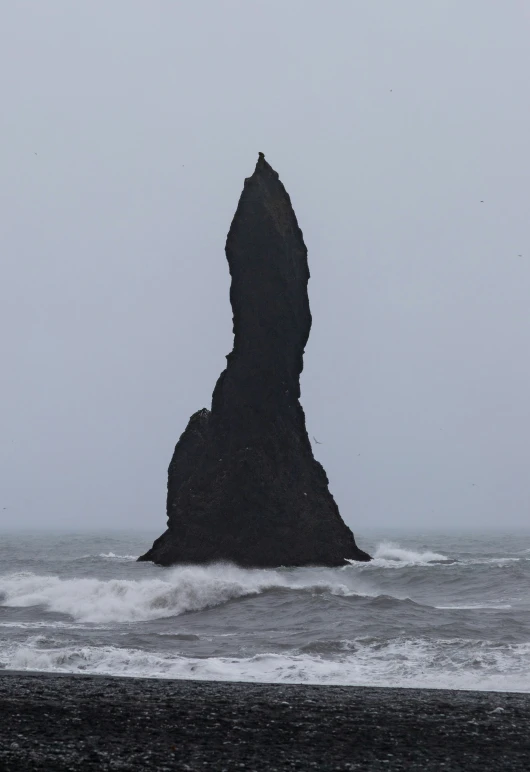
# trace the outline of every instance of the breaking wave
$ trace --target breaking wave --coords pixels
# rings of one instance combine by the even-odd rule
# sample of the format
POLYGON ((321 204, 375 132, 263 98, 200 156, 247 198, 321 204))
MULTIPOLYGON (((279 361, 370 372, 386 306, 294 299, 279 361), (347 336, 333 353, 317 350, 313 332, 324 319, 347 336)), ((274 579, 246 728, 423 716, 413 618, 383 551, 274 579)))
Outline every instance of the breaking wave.
POLYGON ((455 535, 446 540, 440 535, 429 545, 418 539, 400 543, 381 541, 373 549, 371 563, 348 563, 336 568, 243 569, 229 564, 164 568, 133 562, 142 545, 129 537, 105 537, 65 537, 51 550, 37 541, 37 556, 28 558, 27 549, 4 549, 0 580, 0 668, 61 672, 210 680, 477 689, 530 692, 530 607, 527 590, 530 573, 529 538, 475 539, 461 545, 455 535))
POLYGON ((190 611, 198 611, 236 599, 275 590, 292 590, 315 593, 328 593, 341 596, 376 595, 359 577, 328 569, 313 569, 289 571, 242 569, 226 563, 208 566, 192 566, 173 568, 166 572, 163 579, 145 579, 141 580, 81 578, 63 579, 53 576, 41 576, 30 573, 20 573, 0 577, 0 605, 15 607, 41 606, 49 611, 69 615, 77 621, 95 623, 148 621, 159 618, 177 616, 190 611))
POLYGON ((330 658, 302 651, 280 654, 264 653, 246 657, 185 657, 176 652, 151 652, 134 648, 122 648, 115 646, 67 646, 58 648, 43 636, 35 636, 22 644, 11 645, 0 652, 0 666, 16 670, 101 674, 124 676, 274 683, 293 683, 465 689, 530 692, 530 644, 501 644, 488 641, 456 639, 431 641, 423 639, 397 638, 384 643, 364 639, 342 642, 343 652, 330 658))
POLYGON ((391 542, 382 542, 376 549, 374 556, 374 561, 392 561, 397 562, 403 565, 424 565, 433 563, 450 562, 454 562, 452 559, 445 555, 429 551, 419 552, 405 548, 391 542))

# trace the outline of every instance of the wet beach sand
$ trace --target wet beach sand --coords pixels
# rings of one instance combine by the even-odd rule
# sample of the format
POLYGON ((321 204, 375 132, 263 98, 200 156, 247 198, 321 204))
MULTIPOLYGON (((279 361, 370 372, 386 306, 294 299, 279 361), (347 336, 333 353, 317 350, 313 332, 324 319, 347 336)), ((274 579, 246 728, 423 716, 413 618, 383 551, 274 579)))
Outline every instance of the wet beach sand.
POLYGON ((452 770, 528 770, 530 766, 530 694, 436 690, 206 682, 5 672, 0 675, 0 770, 39 770, 251 770, 452 770))

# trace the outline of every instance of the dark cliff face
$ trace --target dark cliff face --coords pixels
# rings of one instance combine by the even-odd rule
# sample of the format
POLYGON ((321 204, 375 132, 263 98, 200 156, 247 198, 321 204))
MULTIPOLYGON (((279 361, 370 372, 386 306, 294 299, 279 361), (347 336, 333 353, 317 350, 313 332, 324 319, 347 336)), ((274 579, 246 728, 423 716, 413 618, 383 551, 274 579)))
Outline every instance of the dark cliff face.
POLYGON ((288 194, 274 171, 261 153, 253 175, 246 182, 227 238, 226 253, 232 278, 230 296, 233 312, 234 347, 213 392, 211 412, 204 409, 194 414, 177 444, 169 469, 167 506, 168 529, 140 559, 165 565, 186 562, 200 563, 227 560, 246 566, 261 567, 313 565, 344 565, 345 559, 370 560, 369 556, 357 548, 352 532, 342 521, 322 466, 314 459, 299 398, 303 355, 311 327, 307 287, 309 276, 307 252, 288 194))

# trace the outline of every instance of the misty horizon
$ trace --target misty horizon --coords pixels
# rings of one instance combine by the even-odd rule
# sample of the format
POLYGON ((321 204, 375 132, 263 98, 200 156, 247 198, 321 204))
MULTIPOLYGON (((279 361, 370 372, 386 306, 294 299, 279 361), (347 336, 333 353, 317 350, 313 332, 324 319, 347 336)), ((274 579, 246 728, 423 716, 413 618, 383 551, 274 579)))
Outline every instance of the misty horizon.
POLYGON ((3 363, 0 459, 0 530, 137 530, 159 534, 164 530, 167 471, 172 452, 192 413, 210 405, 212 391, 233 343, 225 240, 244 183, 262 150, 289 192, 308 250, 312 328, 304 359, 301 400, 315 457, 324 465, 340 512, 360 543, 369 529, 516 529, 529 527, 530 483, 526 469, 530 440, 530 366, 526 353, 529 329, 530 241, 528 226, 530 159, 527 149, 530 118, 526 79, 530 64, 530 12, 521 2, 503 6, 489 0, 428 6, 418 0, 399 3, 337 2, 331 11, 319 2, 230 2, 205 9, 191 3, 150 5, 132 0, 74 6, 64 0, 50 0, 44 5, 20 3, 4 9, 1 41, 3 116, 0 152, 2 198, 0 312, 3 363))

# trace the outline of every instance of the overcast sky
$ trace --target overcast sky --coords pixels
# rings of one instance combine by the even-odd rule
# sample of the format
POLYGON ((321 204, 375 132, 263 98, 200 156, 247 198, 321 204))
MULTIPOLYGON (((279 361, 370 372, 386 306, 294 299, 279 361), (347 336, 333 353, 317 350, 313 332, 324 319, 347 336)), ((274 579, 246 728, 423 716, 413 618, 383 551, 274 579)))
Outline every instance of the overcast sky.
POLYGON ((0 526, 164 528, 167 469, 174 445, 193 411, 210 404, 212 390, 232 344, 229 278, 223 245, 243 184, 262 150, 289 190, 309 251, 313 323, 302 380, 302 405, 342 514, 362 542, 363 527, 512 527, 530 524, 530 220, 530 6, 523 0, 124 0, 4 0, 0 10, 0 332, 1 363, 0 454, 0 526))

